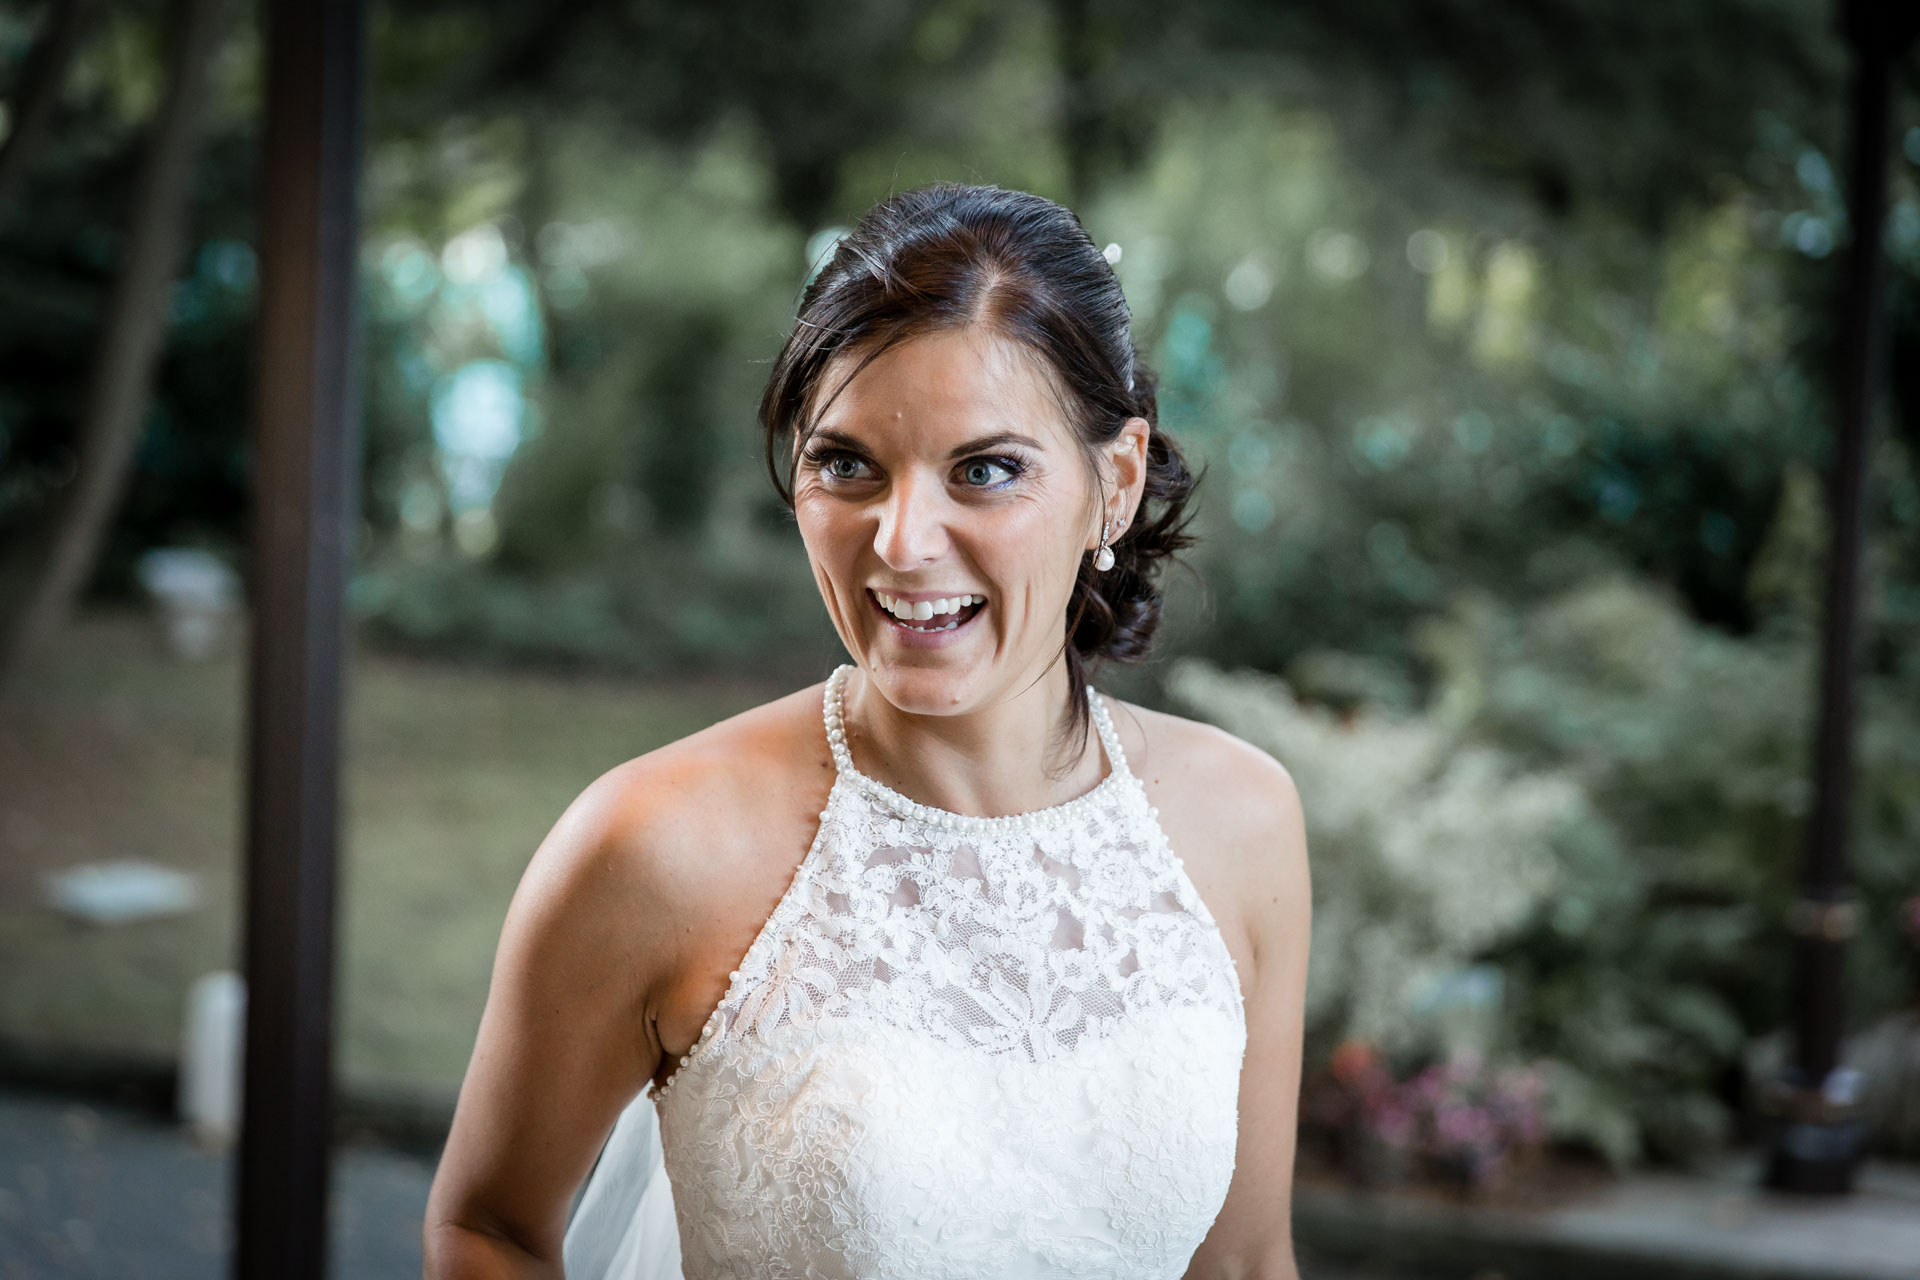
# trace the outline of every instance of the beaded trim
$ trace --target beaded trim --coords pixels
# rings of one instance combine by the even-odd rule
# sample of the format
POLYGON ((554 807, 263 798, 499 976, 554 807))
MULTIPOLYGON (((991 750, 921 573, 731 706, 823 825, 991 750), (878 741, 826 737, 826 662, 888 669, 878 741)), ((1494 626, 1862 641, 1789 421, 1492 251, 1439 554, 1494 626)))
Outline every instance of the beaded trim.
POLYGON ((968 815, 930 805, 923 804, 860 772, 855 766, 845 740, 842 694, 847 674, 855 669, 852 663, 840 665, 828 679, 824 703, 825 729, 837 768, 846 779, 896 815, 918 819, 942 830, 1000 832, 1062 825, 1085 808, 1103 801, 1129 777, 1125 756, 1103 698, 1090 683, 1085 686, 1091 716, 1110 762, 1107 774, 1094 788, 1072 799, 1053 806, 1012 815, 994 816, 968 815))
POLYGON ((830 795, 827 808, 821 811, 814 837, 777 903, 764 921, 735 969, 729 972, 726 991, 711 1012, 696 1040, 680 1058, 677 1066, 664 1083, 653 1089, 652 1098, 657 1103, 665 1098, 687 1068, 703 1055, 721 1029, 722 1011, 734 1003, 743 971, 751 971, 757 976, 763 976, 766 965, 761 956, 785 926, 785 919, 800 907, 802 887, 813 873, 823 844, 828 839, 832 800, 830 795))
MULTIPOLYGON (((857 787, 900 816, 915 817, 941 829, 961 831, 1003 831, 1059 826, 1087 806, 1098 802, 1131 780, 1124 754, 1104 701, 1091 684, 1085 686, 1092 718, 1109 759, 1109 773, 1092 790, 1056 806, 1019 814, 994 817, 967 815, 922 804, 857 771, 845 742, 841 696, 846 674, 854 669, 854 664, 842 664, 828 679, 822 709, 829 743, 841 780, 857 787)), ((739 967, 729 972, 726 992, 711 1012, 697 1037, 664 1083, 655 1088, 650 1080, 651 1098, 659 1104, 671 1091, 686 1068, 702 1057, 721 1029, 722 1010, 734 1003, 743 970, 763 971, 766 963, 758 959, 800 900, 800 888, 812 873, 821 842, 828 837, 831 796, 810 846, 781 897, 743 956, 739 967)), ((1157 808, 1148 807, 1149 817, 1157 817, 1157 808)), ((1177 854, 1172 855, 1177 867, 1181 861, 1177 854)))

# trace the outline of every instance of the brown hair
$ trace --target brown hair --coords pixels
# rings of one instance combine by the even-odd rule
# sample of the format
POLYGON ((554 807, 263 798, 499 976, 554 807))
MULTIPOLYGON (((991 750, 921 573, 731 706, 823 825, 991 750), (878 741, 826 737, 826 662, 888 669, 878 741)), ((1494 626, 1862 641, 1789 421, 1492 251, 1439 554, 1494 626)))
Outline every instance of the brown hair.
POLYGON ((980 324, 1036 353, 1066 397, 1069 418, 1090 465, 1131 416, 1148 422, 1147 472, 1138 517, 1111 546, 1114 567, 1102 573, 1091 568, 1091 552, 1083 557, 1067 610, 1065 651, 1069 673, 1069 728, 1084 743, 1088 722, 1084 687, 1089 671, 1106 661, 1137 662, 1147 655, 1163 606, 1156 580, 1163 561, 1191 543, 1189 497, 1196 482, 1178 446, 1158 425, 1155 375, 1140 359, 1131 339, 1129 310, 1113 268, 1070 210, 1041 196, 992 186, 940 183, 895 194, 877 203, 839 244, 802 293, 794 329, 776 360, 759 407, 769 472, 784 503, 793 510, 793 460, 826 406, 812 404, 827 368, 837 356, 860 349, 861 359, 841 387, 883 351, 914 335, 980 324))

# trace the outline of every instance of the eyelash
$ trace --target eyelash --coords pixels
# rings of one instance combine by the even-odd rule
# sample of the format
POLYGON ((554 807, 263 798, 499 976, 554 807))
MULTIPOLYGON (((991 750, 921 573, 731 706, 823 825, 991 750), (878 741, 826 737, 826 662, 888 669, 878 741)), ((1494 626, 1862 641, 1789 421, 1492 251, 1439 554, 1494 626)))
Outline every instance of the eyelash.
MULTIPOLYGON (((995 484, 965 486, 984 491, 991 491, 1012 483, 1025 473, 1026 463, 1020 459, 1010 455, 980 455, 961 462, 963 467, 985 462, 1008 472, 1008 478, 995 484)), ((839 458, 847 458, 864 463, 864 459, 846 450, 829 448, 807 451, 804 457, 830 481, 852 481, 855 477, 833 476, 824 469, 839 458)))
POLYGON ((1018 458, 1008 455, 982 455, 977 457, 966 459, 961 464, 963 468, 979 463, 984 463, 1001 468, 1009 474, 1005 480, 989 485, 967 486, 987 490, 998 489, 1012 483, 1025 472, 1025 463, 1018 458))

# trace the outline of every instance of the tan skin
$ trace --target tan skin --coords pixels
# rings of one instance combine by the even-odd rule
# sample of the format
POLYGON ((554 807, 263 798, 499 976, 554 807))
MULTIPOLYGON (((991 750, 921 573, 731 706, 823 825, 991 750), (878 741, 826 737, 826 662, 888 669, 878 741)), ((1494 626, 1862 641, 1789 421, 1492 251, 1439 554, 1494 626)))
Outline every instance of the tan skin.
MULTIPOLYGON (((1068 677, 1063 657, 1065 607, 1081 557, 1099 545, 1103 517, 1117 530, 1133 520, 1144 485, 1148 423, 1135 417, 1089 467, 1048 378, 1021 347, 972 328, 912 338, 876 358, 829 403, 795 473, 795 511, 828 612, 858 667, 846 689, 848 739, 857 767, 925 803, 992 816, 1048 807, 1089 791, 1108 770, 1096 734, 1059 746, 1068 677), (986 595, 987 607, 942 650, 912 649, 866 594, 868 590, 986 595)), ((817 683, 617 767, 590 784, 537 849, 507 914, 474 1053, 430 1197, 425 1230, 427 1277, 557 1277, 568 1208, 620 1111, 649 1080, 660 1085, 677 1069, 809 846, 834 777, 817 683)), ((1310 880, 1300 804, 1289 774, 1267 754, 1214 727, 1109 699, 1124 751, 1228 944, 1244 991, 1248 1041, 1240 1085, 1237 1163, 1225 1204, 1186 1272, 1190 1278, 1297 1280, 1289 1224, 1310 914, 1310 880)))

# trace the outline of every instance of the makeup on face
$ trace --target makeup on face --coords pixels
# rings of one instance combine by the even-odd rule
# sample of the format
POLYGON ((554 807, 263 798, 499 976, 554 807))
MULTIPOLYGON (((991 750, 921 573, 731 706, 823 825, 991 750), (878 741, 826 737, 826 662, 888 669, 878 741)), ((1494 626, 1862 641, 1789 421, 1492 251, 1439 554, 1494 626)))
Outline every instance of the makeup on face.
POLYGON ((799 452, 794 509, 836 627, 850 651, 870 670, 913 669, 917 676, 972 687, 1003 683, 999 675, 1044 670, 1062 642, 1066 607, 1086 544, 1092 485, 1076 437, 1031 356, 1016 344, 978 329, 929 333, 901 342, 876 357, 836 394, 799 452))

